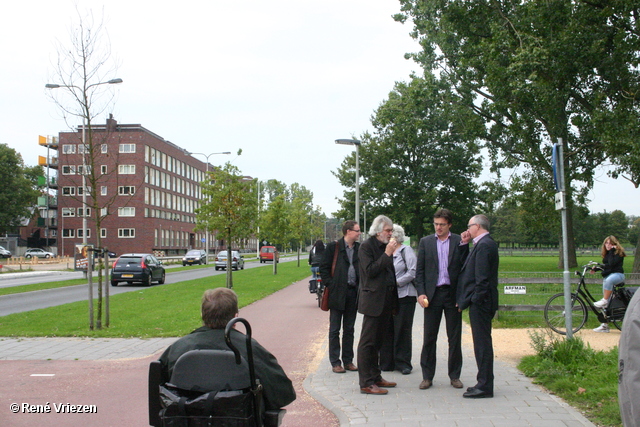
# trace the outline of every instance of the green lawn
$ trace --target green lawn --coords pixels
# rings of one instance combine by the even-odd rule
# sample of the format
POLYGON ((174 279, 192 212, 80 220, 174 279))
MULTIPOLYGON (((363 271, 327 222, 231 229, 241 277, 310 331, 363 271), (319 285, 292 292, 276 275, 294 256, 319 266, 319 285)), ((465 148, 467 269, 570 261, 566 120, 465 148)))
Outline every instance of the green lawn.
MULTIPOLYGON (((70 303, 65 305, 9 315, 0 317, 0 328, 3 336, 16 336, 31 337, 42 336, 133 337, 161 337, 182 336, 201 324, 200 313, 200 302, 203 293, 206 289, 225 286, 226 275, 217 275, 205 278, 173 284, 167 284, 111 296, 110 301, 110 327, 92 331, 88 329, 88 305, 86 301, 70 303)), ((241 308, 310 275, 309 267, 305 264, 298 267, 294 261, 278 264, 278 275, 273 275, 273 265, 233 272, 234 290, 238 295, 241 308)))

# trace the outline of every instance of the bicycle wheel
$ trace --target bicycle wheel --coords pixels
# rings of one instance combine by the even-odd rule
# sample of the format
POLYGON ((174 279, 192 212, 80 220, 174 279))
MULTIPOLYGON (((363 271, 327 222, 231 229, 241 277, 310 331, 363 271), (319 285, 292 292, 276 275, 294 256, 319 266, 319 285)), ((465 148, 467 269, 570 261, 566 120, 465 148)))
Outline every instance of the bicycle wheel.
MULTIPOLYGON (((544 312, 544 317, 546 322, 551 329, 557 333, 564 335, 566 334, 565 297, 564 293, 559 293, 552 296, 545 305, 544 312)), ((570 294, 573 301, 572 310, 572 330, 574 333, 580 330, 586 322, 588 317, 587 307, 582 299, 574 294, 570 294)))
POLYGON ((324 289, 322 286, 319 286, 317 292, 317 299, 318 307, 321 307, 322 298, 324 289))

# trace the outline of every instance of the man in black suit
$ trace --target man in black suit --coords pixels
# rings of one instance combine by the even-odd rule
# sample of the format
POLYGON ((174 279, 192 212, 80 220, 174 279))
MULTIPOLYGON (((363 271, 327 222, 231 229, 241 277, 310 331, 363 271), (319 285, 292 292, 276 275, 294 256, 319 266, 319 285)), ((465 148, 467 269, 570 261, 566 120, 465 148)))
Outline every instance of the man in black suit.
POLYGON ((360 340, 358 346, 359 385, 362 393, 380 395, 389 393, 385 388, 397 386, 395 382, 387 381, 381 377, 379 354, 383 342, 384 334, 392 323, 392 316, 397 309, 398 303, 398 296, 395 272, 393 261, 393 254, 400 245, 396 240, 391 238, 393 230, 393 223, 388 217, 380 215, 373 220, 369 233, 369 238, 361 244, 359 251, 359 272, 360 282, 358 306, 358 310, 363 316, 360 340))
POLYGON ((493 317, 498 308, 498 271, 499 261, 498 246, 489 234, 489 219, 483 215, 476 215, 470 219, 467 231, 463 232, 462 238, 473 238, 473 247, 470 251, 460 273, 457 295, 458 306, 461 311, 468 308, 474 346, 474 352, 478 369, 477 384, 473 387, 469 387, 462 397, 475 398, 493 397, 494 380, 493 367, 493 361, 494 357, 491 330, 493 317))
POLYGON ((420 362, 422 370, 422 381, 419 386, 420 389, 427 389, 431 387, 436 368, 436 352, 438 333, 444 312, 449 349, 448 356, 448 373, 451 385, 456 388, 464 387, 460 379, 462 365, 461 333, 462 329, 462 316, 456 304, 456 294, 460 270, 468 252, 468 239, 464 242, 459 235, 450 232, 453 216, 448 209, 440 209, 434 215, 434 223, 435 233, 421 239, 419 245, 416 275, 416 288, 418 292, 418 302, 424 309, 424 338, 420 362))

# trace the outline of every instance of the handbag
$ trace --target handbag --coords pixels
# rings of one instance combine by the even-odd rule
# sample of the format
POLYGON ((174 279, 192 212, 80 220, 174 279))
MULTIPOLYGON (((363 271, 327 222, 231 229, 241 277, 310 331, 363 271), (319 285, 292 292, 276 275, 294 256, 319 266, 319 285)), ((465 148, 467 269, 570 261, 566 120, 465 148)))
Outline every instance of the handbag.
MULTIPOLYGON (((329 311, 329 287, 326 286, 325 285, 320 308, 324 311, 329 311)), ((336 243, 336 245, 333 258, 331 272, 331 277, 333 277, 334 276, 337 259, 338 251, 338 243, 336 243)))

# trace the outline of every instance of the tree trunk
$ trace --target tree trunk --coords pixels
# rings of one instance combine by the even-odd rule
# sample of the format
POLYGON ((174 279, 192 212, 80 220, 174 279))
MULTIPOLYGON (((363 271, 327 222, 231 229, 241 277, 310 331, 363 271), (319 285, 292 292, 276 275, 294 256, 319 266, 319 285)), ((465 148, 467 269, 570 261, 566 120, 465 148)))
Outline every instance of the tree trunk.
POLYGON ((230 289, 234 288, 233 287, 232 274, 232 264, 231 233, 231 229, 227 228, 228 233, 227 234, 227 262, 226 287, 230 289))
POLYGON ((639 233, 638 241, 636 244, 635 257, 633 266, 632 271, 634 273, 640 273, 640 255, 638 252, 638 248, 640 248, 640 235, 639 233))

